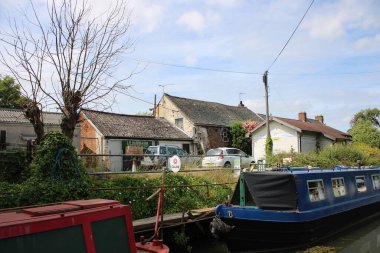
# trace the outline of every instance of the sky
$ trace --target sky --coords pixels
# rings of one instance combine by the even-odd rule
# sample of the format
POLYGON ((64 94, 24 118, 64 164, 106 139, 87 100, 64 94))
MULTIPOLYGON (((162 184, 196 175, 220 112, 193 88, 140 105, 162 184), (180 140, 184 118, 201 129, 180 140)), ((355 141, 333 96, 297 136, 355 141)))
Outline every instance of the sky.
MULTIPOLYGON (((265 113, 264 87, 262 76, 272 63, 286 42, 310 4, 311 0, 162 0, 129 0, 128 5, 132 13, 129 35, 134 41, 133 48, 123 56, 123 64, 119 66, 116 72, 118 77, 126 76, 136 68, 140 72, 126 81, 125 85, 133 85, 126 95, 121 94, 117 95, 117 103, 111 108, 112 112, 127 114, 149 111, 153 106, 154 96, 159 100, 164 91, 171 95, 238 106, 240 98, 246 106, 254 112, 265 113), (196 68, 204 68, 224 71, 201 70, 196 68)), ((363 109, 380 107, 380 0, 315 0, 307 15, 283 52, 269 71, 268 81, 269 87, 269 106, 270 114, 282 117, 297 118, 299 112, 305 111, 310 119, 322 114, 327 125, 346 131, 350 126, 349 122, 355 113, 363 109)), ((9 17, 14 18, 27 9, 28 0, 0 0, 0 29, 7 29, 9 17)), ((95 11, 106 9, 111 1, 89 0, 95 11)), ((41 15, 46 14, 46 0, 32 0, 41 15)), ((7 74, 6 69, 0 66, 0 74, 7 74)))

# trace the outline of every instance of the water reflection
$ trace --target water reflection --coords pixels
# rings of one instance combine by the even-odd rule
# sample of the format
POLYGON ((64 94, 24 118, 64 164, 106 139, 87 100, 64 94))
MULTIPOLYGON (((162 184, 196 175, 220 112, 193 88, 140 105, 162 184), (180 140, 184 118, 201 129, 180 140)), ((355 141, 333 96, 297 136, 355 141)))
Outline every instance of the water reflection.
POLYGON ((376 253, 380 252, 380 218, 370 221, 367 225, 361 226, 357 228, 352 229, 348 232, 342 234, 338 237, 331 240, 325 243, 328 246, 336 247, 339 253, 376 253))
MULTIPOLYGON (((380 218, 370 221, 369 222, 356 228, 353 228, 343 233, 339 234, 339 236, 330 239, 325 242, 320 243, 321 246, 327 246, 336 248, 339 253, 380 253, 380 218)), ((210 239, 202 242, 196 245, 192 245, 193 247, 192 253, 227 253, 229 252, 226 246, 221 240, 210 239)), ((297 252, 303 252, 301 251, 294 251, 297 252)))

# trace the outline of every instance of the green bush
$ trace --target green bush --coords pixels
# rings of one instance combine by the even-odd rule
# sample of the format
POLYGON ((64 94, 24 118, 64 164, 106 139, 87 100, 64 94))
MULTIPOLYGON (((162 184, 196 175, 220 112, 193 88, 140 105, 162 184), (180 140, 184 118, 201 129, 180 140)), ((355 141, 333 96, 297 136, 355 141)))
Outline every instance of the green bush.
POLYGON ((289 152, 291 153, 282 153, 278 154, 268 157, 267 162, 270 166, 274 166, 283 165, 283 159, 291 157, 292 161, 291 163, 286 165, 297 167, 303 167, 308 166, 326 168, 330 168, 337 165, 352 166, 350 167, 357 166, 357 161, 360 160, 363 165, 380 165, 380 152, 377 151, 368 146, 359 146, 350 144, 346 145, 336 145, 326 147, 319 152, 299 153, 289 152), (371 148, 371 152, 367 151, 371 148))
MULTIPOLYGON (((136 189, 100 190, 92 191, 89 198, 102 198, 118 200, 122 203, 131 205, 134 220, 154 216, 156 216, 158 195, 148 201, 146 199, 156 191, 161 185, 161 178, 157 178, 149 179, 140 177, 139 178, 125 177, 112 178, 107 180, 98 180, 94 185, 95 188, 113 188, 134 187, 157 186, 157 188, 143 189, 136 189)), ((197 187, 171 187, 165 188, 164 213, 174 213, 187 211, 191 209, 196 209, 212 207, 227 200, 232 191, 228 186, 209 186, 209 191, 205 186, 197 187)), ((195 184, 209 184, 210 182, 202 178, 191 176, 184 176, 172 174, 165 175, 165 185, 176 185, 183 186, 195 184)))
POLYGON ((41 143, 38 147, 31 166, 32 172, 32 177, 40 178, 44 180, 63 181, 72 181, 84 179, 86 175, 84 167, 78 157, 78 155, 74 147, 68 139, 60 132, 53 131, 48 133, 42 138, 41 143))
MULTIPOLYGON (((65 201, 70 200, 90 198, 101 198, 117 200, 122 203, 131 205, 133 218, 138 219, 155 216, 157 209, 158 194, 150 200, 145 200, 150 196, 161 186, 161 178, 131 177, 118 177, 105 180, 91 180, 87 175, 74 149, 68 140, 61 133, 51 132, 46 134, 36 152, 36 156, 32 163, 31 176, 21 184, 0 183, 0 208, 4 208, 65 201), (123 189, 128 187, 137 187, 132 189, 123 189), (147 186, 151 188, 140 189, 147 186), (100 188, 107 189, 109 190, 100 190, 100 188)), ((232 191, 229 186, 187 186, 197 184, 211 184, 208 180, 198 177, 181 175, 169 173, 165 177, 165 185, 180 186, 166 188, 165 192, 164 213, 176 213, 201 208, 212 207, 227 200, 232 191)))
POLYGON ((365 160, 366 156, 363 152, 356 148, 352 145, 332 145, 334 146, 327 147, 321 150, 320 154, 318 155, 322 158, 329 159, 338 161, 341 165, 350 166, 356 166, 358 160, 363 161, 365 160))
POLYGON ((21 182, 30 176, 30 172, 29 168, 30 162, 24 149, 7 149, 7 151, 3 153, 0 153, 0 165, 1 163, 0 172, 0 182, 19 183, 21 182))
POLYGON ((4 183, 0 184, 0 192, 4 193, 0 199, 0 208, 20 206, 57 202, 67 200, 78 199, 82 199, 88 196, 89 189, 91 182, 78 158, 75 149, 62 133, 56 132, 50 132, 45 135, 37 149, 36 154, 31 166, 31 174, 29 178, 20 184, 8 184, 4 183))

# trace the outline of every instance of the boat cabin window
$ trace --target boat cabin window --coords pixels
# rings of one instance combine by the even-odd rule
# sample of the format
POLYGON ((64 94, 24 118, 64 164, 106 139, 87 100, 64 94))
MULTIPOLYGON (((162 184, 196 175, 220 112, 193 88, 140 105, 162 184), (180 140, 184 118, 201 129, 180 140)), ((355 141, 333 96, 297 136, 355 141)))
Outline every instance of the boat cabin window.
POLYGON ((319 180, 313 180, 307 181, 308 185, 308 189, 310 201, 315 202, 315 201, 319 201, 325 199, 325 194, 323 180, 321 179, 319 180))
POLYGON ((374 190, 380 189, 380 175, 378 174, 374 174, 376 175, 372 175, 372 179, 373 187, 374 190))
POLYGON ((344 179, 342 177, 340 178, 333 178, 331 179, 332 183, 333 191, 335 197, 338 197, 346 195, 344 179))
POLYGON ((356 184, 358 192, 363 192, 367 191, 367 189, 365 181, 365 176, 357 176, 355 177, 356 183, 356 184))

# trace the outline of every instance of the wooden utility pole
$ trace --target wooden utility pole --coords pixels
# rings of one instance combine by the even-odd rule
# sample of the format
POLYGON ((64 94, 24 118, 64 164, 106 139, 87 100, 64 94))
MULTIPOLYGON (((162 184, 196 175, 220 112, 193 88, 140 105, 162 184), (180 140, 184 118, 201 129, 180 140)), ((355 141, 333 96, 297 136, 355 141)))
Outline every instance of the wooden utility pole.
POLYGON ((269 110, 268 93, 268 81, 267 74, 268 76, 268 71, 265 71, 264 75, 263 76, 263 80, 265 88, 265 94, 266 112, 266 130, 267 138, 270 137, 269 119, 269 110))
POLYGON ((273 143, 270 132, 269 121, 269 111, 268 92, 268 71, 265 71, 264 75, 263 76, 263 80, 265 88, 265 92, 266 108, 266 141, 265 145, 266 157, 271 156, 272 154, 273 147, 273 143))

